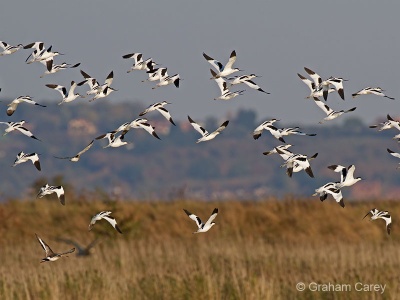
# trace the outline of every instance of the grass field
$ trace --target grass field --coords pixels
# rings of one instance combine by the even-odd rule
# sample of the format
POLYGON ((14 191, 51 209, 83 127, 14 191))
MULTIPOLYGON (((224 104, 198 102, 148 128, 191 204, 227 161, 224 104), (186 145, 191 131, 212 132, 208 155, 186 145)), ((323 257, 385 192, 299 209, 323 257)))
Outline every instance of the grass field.
POLYGON ((1 262, 0 269, 0 299, 400 299, 400 232, 395 221, 400 214, 400 202, 394 201, 356 202, 347 201, 344 210, 330 198, 322 204, 316 197, 311 199, 290 199, 240 202, 236 201, 210 202, 183 200, 168 202, 112 202, 91 200, 84 196, 68 197, 64 208, 54 196, 32 201, 9 201, 0 205, 1 262), (72 247, 57 238, 73 239, 84 245, 95 239, 98 241, 91 255, 83 257, 72 254, 55 262, 39 263, 44 256, 44 252, 35 237, 36 232, 55 252, 68 250, 72 247), (215 226, 205 234, 192 234, 197 225, 183 213, 183 207, 206 220, 215 206, 219 208, 215 226), (387 236, 383 219, 372 222, 361 218, 373 207, 389 211, 394 221, 391 236, 387 236), (98 222, 90 233, 87 228, 92 215, 102 210, 111 210, 124 234, 119 234, 105 221, 98 222), (356 289, 372 289, 371 284, 385 284, 385 291, 356 291, 356 289), (300 282, 305 283, 305 291, 299 292, 295 286, 300 282))

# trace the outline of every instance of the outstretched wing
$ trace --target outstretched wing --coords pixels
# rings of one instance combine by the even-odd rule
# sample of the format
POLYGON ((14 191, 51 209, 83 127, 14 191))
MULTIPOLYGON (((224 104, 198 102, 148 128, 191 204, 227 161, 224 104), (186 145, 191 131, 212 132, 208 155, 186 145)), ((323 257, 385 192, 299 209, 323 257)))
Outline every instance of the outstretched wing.
POLYGON ((195 221, 199 229, 200 227, 201 229, 202 224, 203 224, 200 218, 197 216, 191 213, 185 209, 183 209, 185 213, 189 216, 189 218, 195 221))
POLYGON ((202 136, 206 136, 204 135, 208 134, 208 131, 206 130, 201 126, 195 122, 189 117, 191 116, 188 116, 188 119, 190 123, 196 131, 198 131, 202 136))
POLYGON ((212 213, 211 215, 205 224, 205 226, 210 225, 216 217, 218 213, 218 208, 215 208, 212 213))
POLYGON ((118 232, 122 234, 122 232, 118 226, 116 221, 115 218, 108 216, 103 216, 103 220, 104 219, 110 223, 118 232))
POLYGON ((54 254, 54 253, 50 247, 35 233, 36 236, 39 242, 44 250, 46 254, 46 256, 48 256, 52 254, 54 254))

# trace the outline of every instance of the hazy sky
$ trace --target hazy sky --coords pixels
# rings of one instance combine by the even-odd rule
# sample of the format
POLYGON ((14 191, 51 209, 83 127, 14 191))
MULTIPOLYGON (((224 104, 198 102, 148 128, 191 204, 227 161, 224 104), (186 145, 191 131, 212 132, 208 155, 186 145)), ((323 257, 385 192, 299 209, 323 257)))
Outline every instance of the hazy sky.
MULTIPOLYGON (((337 76, 350 80, 345 83, 346 101, 342 101, 337 94, 330 94, 327 104, 338 110, 358 106, 353 115, 361 118, 368 123, 374 122, 376 118, 390 113, 396 116, 400 110, 400 74, 399 1, 336 1, 327 3, 323 1, 239 1, 235 0, 211 1, 121 1, 79 0, 59 1, 39 0, 35 1, 8 1, 0 11, 1 35, 0 39, 10 44, 26 44, 36 41, 43 41, 48 46, 53 45, 53 50, 65 53, 57 62, 81 63, 80 67, 39 78, 44 71, 44 66, 38 63, 27 65, 24 60, 31 53, 25 49, 12 55, 0 57, 0 97, 16 97, 20 95, 31 95, 36 101, 54 99, 56 104, 61 98, 57 92, 44 86, 48 83, 68 85, 71 80, 81 81, 80 68, 102 82, 110 71, 114 70, 114 86, 118 91, 99 101, 117 101, 124 100, 141 101, 145 105, 164 100, 172 102, 170 110, 175 120, 185 119, 188 114, 197 119, 213 116, 221 117, 240 108, 256 109, 260 120, 266 117, 278 117, 284 122, 316 123, 324 117, 324 113, 311 101, 303 99, 310 93, 308 89, 299 79, 295 73, 307 74, 302 67, 306 66, 319 73, 322 77, 337 76), (264 89, 272 94, 267 95, 245 87, 245 94, 230 101, 213 101, 219 93, 216 83, 210 79, 210 66, 202 56, 203 52, 225 63, 233 49, 237 52, 236 66, 248 72, 263 76, 254 80, 264 89), (148 76, 143 72, 127 73, 132 61, 122 59, 122 55, 132 52, 139 52, 168 68, 169 74, 179 73, 183 79, 180 89, 170 86, 152 90, 152 84, 139 82, 148 76), (367 86, 379 86, 385 89, 388 95, 395 97, 395 101, 373 96, 363 96, 352 100, 351 94, 367 86)), ((77 90, 84 93, 86 89, 82 87, 77 90)))

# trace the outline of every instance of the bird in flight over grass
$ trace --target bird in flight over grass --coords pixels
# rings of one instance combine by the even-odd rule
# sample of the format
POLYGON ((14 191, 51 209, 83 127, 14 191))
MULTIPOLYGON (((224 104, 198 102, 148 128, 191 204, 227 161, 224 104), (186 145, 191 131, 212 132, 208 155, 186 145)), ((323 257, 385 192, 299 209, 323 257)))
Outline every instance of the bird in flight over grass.
POLYGON ((55 261, 67 254, 71 253, 75 251, 75 248, 73 248, 65 252, 61 253, 57 253, 53 252, 51 248, 35 233, 36 237, 38 240, 43 249, 44 249, 46 257, 42 259, 40 263, 46 262, 49 261, 55 261))
POLYGON ((368 212, 364 217, 363 219, 369 215, 370 213, 371 215, 371 221, 376 220, 380 218, 384 220, 386 223, 386 229, 388 234, 390 235, 392 222, 391 215, 386 211, 379 211, 378 209, 374 208, 368 212))
POLYGON ((40 190, 37 196, 37 198, 41 198, 46 195, 53 194, 51 193, 56 193, 59 200, 62 205, 65 205, 65 195, 64 190, 62 186, 50 186, 47 184, 45 184, 40 190))
POLYGON ((114 218, 109 215, 113 212, 109 211, 103 211, 101 212, 100 212, 94 216, 92 218, 89 225, 89 231, 90 231, 96 222, 102 219, 104 219, 110 223, 114 228, 116 230, 120 233, 122 234, 122 232, 118 226, 116 221, 115 218, 114 218))
POLYGON ((189 216, 189 218, 195 221, 198 227, 198 229, 195 233, 194 231, 193 234, 198 233, 202 233, 206 232, 211 229, 211 227, 215 225, 216 223, 212 221, 216 218, 216 217, 218 213, 218 208, 215 208, 206 223, 203 223, 199 217, 191 213, 185 209, 183 209, 185 213, 189 216))

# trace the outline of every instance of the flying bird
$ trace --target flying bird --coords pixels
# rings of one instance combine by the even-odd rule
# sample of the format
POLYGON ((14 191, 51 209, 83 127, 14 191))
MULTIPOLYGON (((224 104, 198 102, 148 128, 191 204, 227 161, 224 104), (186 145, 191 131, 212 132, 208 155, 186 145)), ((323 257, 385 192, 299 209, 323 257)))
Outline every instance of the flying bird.
POLYGON ((94 216, 92 218, 89 225, 88 229, 91 230, 94 224, 98 221, 102 219, 103 219, 109 222, 114 228, 116 230, 120 233, 122 234, 122 232, 118 226, 116 221, 115 218, 114 218, 109 215, 113 212, 109 211, 104 211, 100 212, 94 216))
POLYGON ((318 123, 322 124, 325 121, 327 121, 335 119, 345 113, 351 112, 355 110, 356 108, 356 107, 346 110, 335 111, 332 109, 327 105, 320 100, 318 98, 314 97, 314 102, 318 105, 316 106, 320 107, 327 116, 322 120, 318 123))
POLYGON ((235 63, 236 59, 236 52, 237 51, 233 50, 228 61, 225 66, 220 62, 212 58, 205 53, 203 53, 203 57, 215 68, 218 72, 213 75, 214 78, 225 77, 230 75, 238 71, 243 71, 237 68, 233 68, 233 64, 235 63))
POLYGON ((258 77, 261 77, 254 74, 251 74, 249 75, 236 76, 233 78, 227 78, 232 81, 230 81, 230 86, 243 83, 250 87, 251 88, 267 94, 271 94, 270 93, 265 91, 261 88, 254 82, 251 79, 258 77))
POLYGON ((40 62, 46 66, 46 70, 44 74, 39 77, 42 78, 46 75, 49 74, 53 74, 62 70, 64 70, 68 68, 75 68, 79 66, 81 64, 79 63, 73 65, 65 62, 64 62, 61 64, 54 64, 53 58, 51 58, 40 62))
POLYGON ((51 193, 56 193, 59 200, 62 205, 65 205, 65 197, 64 190, 62 186, 49 186, 48 184, 44 184, 46 185, 42 186, 37 195, 37 198, 41 198, 46 195, 53 194, 51 193))
POLYGON ((147 124, 147 119, 142 118, 138 118, 130 122, 127 122, 119 126, 115 131, 116 132, 123 131, 123 134, 125 134, 131 129, 136 129, 141 128, 143 129, 153 136, 158 139, 160 139, 156 132, 155 131, 155 127, 154 127, 148 123, 147 124))
POLYGON ((25 122, 24 120, 17 122, 0 122, 0 124, 5 124, 9 127, 5 129, 5 133, 2 135, 5 135, 12 131, 17 130, 21 132, 23 134, 27 136, 40 141, 40 140, 33 135, 30 131, 23 126, 23 125, 25 122))
POLYGON ((213 76, 213 77, 217 83, 221 93, 221 96, 213 99, 216 100, 229 100, 239 95, 242 95, 245 90, 241 90, 233 92, 230 91, 227 86, 227 82, 221 77, 216 77, 216 74, 211 68, 210 71, 213 76))
POLYGON ((11 101, 12 102, 7 105, 8 106, 7 111, 7 115, 10 116, 14 113, 20 103, 24 103, 23 102, 35 105, 42 107, 47 107, 44 105, 42 105, 32 100, 33 99, 29 96, 19 96, 19 97, 11 101))
POLYGON ((371 221, 374 220, 376 220, 380 218, 384 220, 386 224, 386 229, 388 234, 390 235, 392 225, 392 221, 391 216, 387 211, 379 211, 378 209, 374 208, 368 212, 364 217, 363 219, 366 217, 370 214, 371 214, 371 221))
POLYGON ((21 44, 19 44, 16 46, 9 45, 9 44, 3 41, 0 41, 0 46, 3 50, 4 51, 0 52, 0 56, 2 56, 12 54, 19 50, 19 49, 23 48, 23 45, 21 44))
POLYGON ((86 97, 79 94, 80 93, 75 93, 75 88, 76 88, 78 84, 74 81, 71 81, 71 85, 69 90, 67 91, 66 87, 62 86, 63 85, 51 84, 46 84, 47 87, 58 91, 62 96, 63 97, 61 102, 58 103, 58 105, 60 105, 65 102, 71 102, 78 98, 79 97, 84 98, 86 97))
POLYGON ((359 177, 354 178, 355 165, 351 165, 346 168, 346 167, 339 165, 331 165, 327 167, 332 170, 341 174, 340 184, 339 182, 338 185, 341 188, 346 186, 348 187, 353 185, 362 179, 363 178, 359 177))
POLYGON ((203 223, 199 217, 191 213, 185 209, 183 209, 185 213, 189 216, 189 218, 195 221, 198 227, 198 229, 195 233, 194 231, 193 234, 198 233, 202 233, 206 232, 211 229, 211 227, 215 225, 216 223, 212 221, 216 218, 216 217, 218 213, 218 208, 215 208, 206 223, 203 223))
POLYGON ((170 104, 172 104, 166 101, 161 101, 163 102, 159 102, 152 104, 145 109, 144 111, 139 114, 139 116, 142 116, 152 111, 156 111, 155 110, 159 112, 168 120, 174 125, 176 126, 176 125, 172 119, 172 118, 169 112, 164 107, 165 105, 170 104))
POLYGON ((41 167, 39 159, 39 155, 36 153, 35 153, 26 154, 22 151, 18 153, 13 165, 14 168, 16 165, 29 161, 30 159, 38 171, 41 171, 41 167))
POLYGON ((372 125, 368 127, 371 128, 379 128, 378 131, 389 130, 387 129, 395 128, 398 130, 400 130, 400 122, 395 120, 388 114, 387 115, 387 119, 388 121, 380 123, 377 125, 372 125))
POLYGON ((216 130, 210 133, 201 126, 195 122, 188 116, 188 119, 190 123, 196 131, 198 131, 202 136, 202 137, 198 139, 196 143, 201 143, 199 142, 207 141, 213 139, 224 130, 227 126, 229 122, 230 121, 226 121, 221 124, 216 130))
POLYGON ((379 96, 387 98, 393 100, 396 98, 390 97, 384 94, 384 90, 382 88, 378 87, 372 88, 374 87, 367 87, 357 92, 352 94, 353 99, 354 98, 360 95, 370 95, 370 94, 379 96))
POLYGON ((319 194, 320 198, 321 202, 322 201, 326 200, 328 195, 331 195, 341 207, 345 207, 342 194, 341 189, 337 182, 330 182, 315 190, 315 193, 312 195, 315 196, 319 194))
POLYGON ((73 248, 65 252, 61 253, 57 253, 53 252, 51 248, 35 233, 37 239, 45 252, 46 257, 42 259, 40 263, 46 262, 49 261, 55 261, 67 254, 71 253, 75 251, 75 248, 73 248))
POLYGON ((117 131, 113 131, 99 136, 95 138, 96 140, 100 139, 107 138, 109 143, 105 146, 102 148, 106 148, 110 147, 115 148, 123 146, 128 144, 132 144, 134 143, 129 143, 125 141, 124 142, 124 138, 125 134, 123 133, 117 136, 116 135, 117 131))
POLYGON ((74 156, 70 157, 59 157, 55 156, 55 158, 60 159, 67 159, 71 161, 72 162, 78 162, 80 158, 80 156, 91 148, 94 142, 94 140, 92 140, 84 149, 79 152, 74 156))

